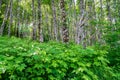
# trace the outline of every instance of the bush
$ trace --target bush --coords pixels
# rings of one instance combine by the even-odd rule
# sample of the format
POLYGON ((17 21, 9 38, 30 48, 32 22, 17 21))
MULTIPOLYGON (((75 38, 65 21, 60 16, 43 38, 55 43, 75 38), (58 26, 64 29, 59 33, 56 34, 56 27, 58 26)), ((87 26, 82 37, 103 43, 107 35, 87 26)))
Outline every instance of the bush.
POLYGON ((14 80, 30 80, 28 79, 37 80, 115 80, 114 75, 111 68, 107 65, 109 62, 106 57, 107 52, 103 50, 98 49, 95 47, 89 47, 86 49, 84 49, 78 45, 70 44, 55 43, 55 42, 44 43, 30 42, 29 40, 25 40, 17 39, 13 37, 12 38, 0 37, 0 79, 5 80, 9 80, 7 79, 14 80))
MULTIPOLYGON (((107 45, 109 45, 110 46, 108 50, 108 56, 107 54, 108 58, 109 62, 110 60, 109 66, 113 68, 114 72, 116 73, 116 77, 118 77, 118 80, 120 80, 120 26, 119 28, 120 24, 116 24, 115 27, 116 25, 116 29, 113 30, 111 28, 109 29, 111 30, 107 29, 108 30, 104 38, 105 38, 107 45), (112 30, 112 32, 110 31, 112 30)), ((113 25, 112 28, 114 27, 113 25)))

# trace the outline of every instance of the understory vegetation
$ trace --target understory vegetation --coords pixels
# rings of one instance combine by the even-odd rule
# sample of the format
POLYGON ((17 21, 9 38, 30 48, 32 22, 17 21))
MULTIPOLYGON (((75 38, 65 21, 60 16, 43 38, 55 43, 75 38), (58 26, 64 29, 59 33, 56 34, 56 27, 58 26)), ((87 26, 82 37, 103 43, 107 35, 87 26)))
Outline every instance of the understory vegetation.
MULTIPOLYGON (((39 43, 34 41, 32 42, 29 40, 16 38, 14 37, 9 38, 7 37, 0 37, 0 79, 5 80, 9 80, 7 79, 14 80, 26 80, 30 79, 35 80, 119 80, 120 75, 118 71, 117 73, 116 71, 120 70, 119 64, 117 64, 118 63, 119 59, 116 57, 113 58, 116 60, 117 61, 110 63, 109 56, 111 60, 113 57, 111 53, 115 50, 115 51, 117 51, 117 47, 116 49, 109 49, 110 47, 105 46, 107 45, 101 46, 97 44, 96 46, 88 47, 85 49, 78 45, 71 43, 69 45, 67 44, 54 42, 44 43, 39 43), (110 64, 114 64, 112 63, 116 63, 115 67, 111 67, 110 64), (113 69, 118 68, 115 70, 113 69)), ((116 52, 116 55, 119 54, 119 52, 116 52)), ((120 46, 118 47, 119 49, 120 47, 120 46)))
POLYGON ((0 80, 120 80, 120 0, 0 0, 0 80))

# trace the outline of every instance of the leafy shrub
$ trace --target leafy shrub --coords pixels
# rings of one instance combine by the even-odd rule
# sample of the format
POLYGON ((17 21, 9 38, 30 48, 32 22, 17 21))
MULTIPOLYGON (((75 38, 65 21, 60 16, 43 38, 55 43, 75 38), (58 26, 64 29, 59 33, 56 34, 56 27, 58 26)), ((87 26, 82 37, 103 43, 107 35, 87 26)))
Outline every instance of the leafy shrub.
POLYGON ((44 43, 30 42, 29 40, 25 40, 17 39, 13 37, 12 38, 0 37, 0 79, 5 80, 11 79, 12 80, 30 80, 28 79, 37 80, 115 80, 114 75, 110 67, 107 65, 109 62, 106 57, 107 52, 103 50, 101 50, 95 47, 89 47, 86 49, 84 49, 78 45, 70 44, 64 44, 52 42, 48 43, 44 43))
MULTIPOLYGON (((108 30, 104 38, 105 38, 107 45, 109 45, 110 46, 108 50, 108 56, 107 54, 108 57, 109 62, 110 60, 109 66, 112 67, 116 74, 116 77, 118 77, 118 80, 120 80, 120 26, 119 28, 120 24, 118 25, 119 24, 114 25, 116 26, 116 29, 112 29, 110 27, 110 31, 109 29, 106 30, 108 30)), ((113 28, 113 26, 111 27, 113 28)))

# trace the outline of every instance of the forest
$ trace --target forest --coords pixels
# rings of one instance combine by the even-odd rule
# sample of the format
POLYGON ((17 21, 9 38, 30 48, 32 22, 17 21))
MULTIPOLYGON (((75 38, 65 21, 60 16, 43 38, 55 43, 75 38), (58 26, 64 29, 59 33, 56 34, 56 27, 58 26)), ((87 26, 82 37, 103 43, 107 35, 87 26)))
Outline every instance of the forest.
POLYGON ((120 0, 0 0, 0 80, 120 80, 120 0))

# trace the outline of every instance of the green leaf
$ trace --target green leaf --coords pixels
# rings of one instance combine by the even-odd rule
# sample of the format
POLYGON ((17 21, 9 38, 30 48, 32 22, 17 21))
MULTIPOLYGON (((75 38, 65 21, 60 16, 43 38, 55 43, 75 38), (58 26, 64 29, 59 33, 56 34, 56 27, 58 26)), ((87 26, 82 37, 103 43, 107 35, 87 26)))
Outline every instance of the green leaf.
POLYGON ((20 64, 22 65, 18 65, 20 66, 16 68, 20 71, 21 71, 25 69, 25 67, 28 67, 24 64, 20 64))

